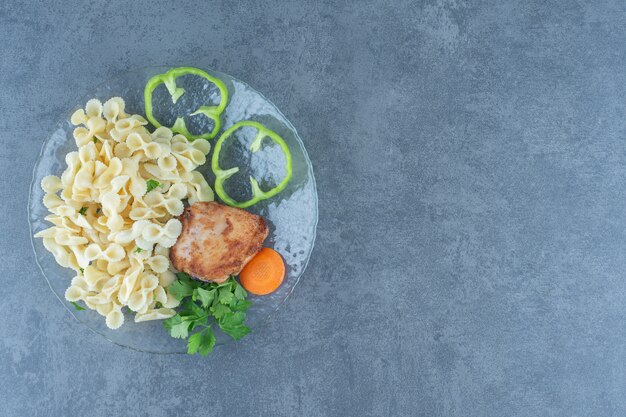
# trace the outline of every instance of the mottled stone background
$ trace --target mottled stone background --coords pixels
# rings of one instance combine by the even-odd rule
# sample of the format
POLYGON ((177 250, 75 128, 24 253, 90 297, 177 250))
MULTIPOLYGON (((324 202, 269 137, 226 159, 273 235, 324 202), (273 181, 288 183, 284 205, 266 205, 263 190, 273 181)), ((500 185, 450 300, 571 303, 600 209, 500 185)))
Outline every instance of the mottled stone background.
POLYGON ((0 305, 0 416, 458 416, 626 416, 626 281, 625 191, 626 187, 626 3, 618 0, 578 1, 285 1, 38 1, 0 0, 0 227, 3 301, 0 305), (184 64, 216 68, 248 82, 275 103, 299 130, 313 162, 319 189, 320 215, 317 244, 302 282, 268 327, 239 343, 220 348, 208 359, 142 354, 113 345, 74 321, 52 294, 36 266, 29 241, 26 208, 31 171, 42 142, 61 113, 93 86, 131 67, 184 64))

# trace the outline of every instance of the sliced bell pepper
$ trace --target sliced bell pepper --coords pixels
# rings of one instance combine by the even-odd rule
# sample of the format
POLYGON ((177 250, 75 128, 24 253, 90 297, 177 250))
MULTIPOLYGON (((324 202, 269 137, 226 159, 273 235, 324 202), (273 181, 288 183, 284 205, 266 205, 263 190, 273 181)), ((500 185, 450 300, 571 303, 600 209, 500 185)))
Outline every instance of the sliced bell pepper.
POLYGON ((276 133, 257 122, 251 121, 242 121, 235 124, 224 132, 215 144, 212 160, 212 169, 216 177, 215 186, 215 190, 219 197, 227 204, 234 207, 245 208, 252 206, 258 202, 272 197, 285 189, 292 176, 292 158, 288 147, 284 140, 276 133), (234 167, 226 170, 222 170, 219 165, 219 157, 222 145, 235 131, 245 126, 252 127, 259 130, 249 148, 253 152, 258 152, 261 148, 262 142, 265 137, 269 137, 273 142, 279 145, 285 156, 286 162, 286 175, 277 186, 267 191, 263 191, 255 178, 250 177, 250 181, 252 190, 252 198, 246 201, 240 202, 236 201, 225 192, 224 187, 224 182, 239 171, 239 167, 234 167))
POLYGON ((181 87, 177 87, 176 82, 176 78, 186 75, 195 75, 203 78, 216 85, 220 93, 220 103, 216 106, 202 106, 189 115, 191 116, 201 114, 214 121, 214 128, 209 132, 197 135, 192 135, 187 128, 186 124, 183 117, 178 117, 175 122, 170 128, 174 132, 182 134, 191 140, 200 138, 205 139, 211 139, 217 134, 221 126, 221 121, 220 116, 227 104, 228 96, 228 91, 224 83, 219 79, 210 75, 204 71, 197 68, 189 67, 178 67, 170 70, 163 74, 156 75, 149 80, 146 85, 144 91, 145 112, 148 120, 157 128, 163 125, 153 116, 152 96, 153 92, 160 84, 164 84, 171 96, 174 104, 186 91, 181 87))

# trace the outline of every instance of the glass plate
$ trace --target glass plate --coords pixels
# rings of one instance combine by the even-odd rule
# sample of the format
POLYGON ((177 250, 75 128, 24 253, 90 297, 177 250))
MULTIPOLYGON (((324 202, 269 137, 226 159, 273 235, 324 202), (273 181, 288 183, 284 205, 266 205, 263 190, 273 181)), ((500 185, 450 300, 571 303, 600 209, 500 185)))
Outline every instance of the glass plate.
MULTIPOLYGON (((293 159, 293 176, 287 188, 275 197, 252 206, 247 210, 267 218, 270 228, 270 234, 264 246, 274 247, 283 257, 286 264, 286 274, 284 282, 276 292, 263 297, 249 296, 253 304, 248 313, 246 322, 255 333, 288 297, 298 282, 307 265, 314 243, 318 214, 316 187, 311 164, 303 144, 295 129, 280 111, 261 94, 243 82, 223 73, 207 70, 209 74, 219 78, 226 84, 229 92, 228 104, 222 116, 222 126, 218 135, 210 141, 213 146, 220 133, 242 119, 258 121, 278 133, 288 143, 293 159)), ((76 107, 67 112, 56 125, 51 135, 46 139, 34 168, 29 201, 29 221, 32 235, 50 226, 43 218, 49 214, 42 202, 43 194, 39 184, 45 175, 60 175, 65 168, 65 155, 76 148, 69 119, 74 110, 83 107, 88 99, 97 98, 103 102, 111 97, 120 96, 125 100, 128 113, 144 115, 143 89, 148 79, 157 74, 165 72, 172 67, 151 67, 128 72, 99 86, 76 103, 76 107)), ((116 331, 106 328, 104 317, 91 310, 77 311, 64 299, 64 293, 74 274, 72 270, 59 266, 52 255, 44 248, 41 239, 31 238, 38 265, 53 292, 71 314, 90 329, 113 343, 141 351, 156 353, 186 353, 186 341, 171 338, 160 321, 137 323, 128 314, 123 326, 116 331)), ((231 150, 224 150, 220 162, 221 168, 233 166, 251 166, 262 181, 272 181, 271 176, 263 176, 262 170, 273 164, 280 166, 282 154, 272 151, 271 145, 261 159, 239 147, 251 134, 242 129, 231 150)), ((179 102, 171 112, 188 114, 198 107, 191 92, 188 100, 179 102)), ((228 191, 235 197, 246 195, 249 182, 234 180, 228 191)), ((212 186, 215 179, 210 168, 211 152, 207 157, 207 163, 198 169, 212 186)), ((154 103, 155 108, 169 99, 163 91, 155 91, 154 103)), ((217 343, 222 344, 231 339, 219 333, 217 343)), ((189 129, 203 127, 192 122, 189 129)), ((165 121, 172 115, 158 114, 165 121)), ((210 97, 216 96, 209 90, 210 97)))

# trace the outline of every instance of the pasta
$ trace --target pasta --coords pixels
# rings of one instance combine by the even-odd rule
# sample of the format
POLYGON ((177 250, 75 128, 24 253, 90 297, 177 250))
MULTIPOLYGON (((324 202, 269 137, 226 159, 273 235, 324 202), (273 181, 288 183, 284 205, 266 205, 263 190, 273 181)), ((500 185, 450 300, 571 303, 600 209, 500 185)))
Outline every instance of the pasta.
POLYGON ((151 133, 146 129, 147 122, 142 116, 125 114, 125 104, 122 98, 114 97, 103 103, 96 99, 89 100, 84 107, 71 114, 70 122, 76 126, 72 135, 79 150, 66 154, 67 167, 60 177, 51 175, 42 178, 41 187, 45 194, 43 202, 51 214, 45 218, 52 226, 36 234, 59 265, 73 269, 76 273, 64 296, 69 302, 81 301, 104 317, 108 328, 117 329, 124 323, 124 307, 135 312, 135 322, 164 319, 174 316, 178 301, 167 290, 176 277, 169 260, 169 250, 181 233, 182 225, 175 217, 183 212, 185 198, 190 202, 213 200, 213 192, 202 175, 194 170, 205 161, 211 145, 202 138, 191 142, 182 135, 174 135, 170 128, 160 127, 151 133), (148 192, 148 182, 159 184, 148 192))

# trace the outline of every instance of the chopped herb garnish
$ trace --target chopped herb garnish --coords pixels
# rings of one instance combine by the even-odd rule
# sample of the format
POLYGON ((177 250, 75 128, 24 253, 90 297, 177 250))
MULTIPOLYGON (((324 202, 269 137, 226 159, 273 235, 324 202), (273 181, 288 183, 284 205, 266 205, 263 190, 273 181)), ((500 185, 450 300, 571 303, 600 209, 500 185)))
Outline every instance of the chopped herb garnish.
POLYGON ((93 143, 97 143, 98 141, 98 140, 94 135, 93 142, 93 143))
POLYGON ((187 353, 191 355, 198 353, 203 356, 208 355, 212 350, 215 345, 216 339, 212 331, 210 326, 207 327, 189 337, 188 344, 188 349, 187 353))
POLYGON ((84 273, 84 269, 83 268, 79 268, 81 273, 84 273))
POLYGON ((79 211, 80 214, 82 215, 86 215, 88 208, 86 207, 82 207, 79 211))
POLYGON ((78 312, 79 311, 85 310, 85 308, 79 305, 75 302, 70 302, 78 312))
POLYGON ((141 253, 143 250, 139 247, 138 246, 135 250, 136 253, 141 253))
POLYGON ((147 189, 146 193, 148 193, 161 185, 158 181, 153 179, 149 179, 146 183, 147 183, 147 189))
POLYGON ((164 326, 174 338, 188 339, 188 354, 198 353, 204 357, 211 352, 215 344, 215 336, 211 327, 216 324, 224 332, 236 340, 240 339, 249 333, 250 329, 244 324, 246 316, 245 312, 250 306, 252 302, 245 300, 247 293, 233 277, 221 284, 201 282, 193 279, 186 273, 176 273, 177 279, 169 288, 169 292, 176 298, 181 301, 181 309, 176 315, 164 321, 164 326), (190 335, 196 328, 200 328, 200 330, 190 335))

